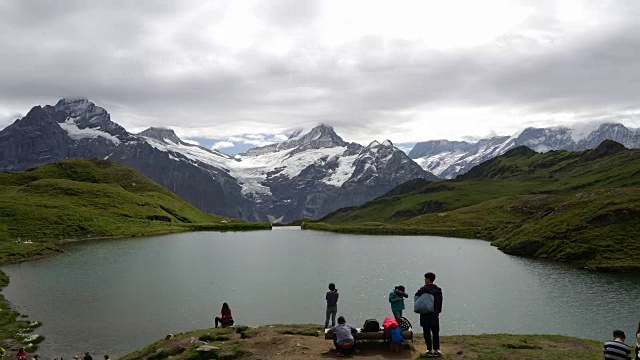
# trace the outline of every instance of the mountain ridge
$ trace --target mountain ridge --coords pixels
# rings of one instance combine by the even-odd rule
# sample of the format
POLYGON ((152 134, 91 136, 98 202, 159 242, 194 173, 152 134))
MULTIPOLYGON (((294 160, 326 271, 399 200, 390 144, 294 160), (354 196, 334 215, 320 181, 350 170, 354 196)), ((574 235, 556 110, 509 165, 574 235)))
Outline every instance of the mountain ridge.
POLYGON ((295 133, 283 142, 251 149, 243 154, 233 156, 182 141, 171 129, 149 128, 138 134, 131 134, 112 120, 107 111, 84 98, 61 99, 55 106, 33 107, 26 116, 0 131, 0 171, 17 171, 47 163, 73 158, 103 158, 123 163, 140 171, 202 210, 221 215, 255 221, 289 222, 304 217, 317 218, 342 206, 354 206, 380 195, 403 182, 416 178, 437 179, 434 175, 424 170, 389 141, 366 146, 345 142, 329 125, 321 124, 309 130, 295 133))
POLYGON ((536 151, 543 152, 554 150, 564 150, 577 151, 596 148, 602 141, 607 139, 619 142, 628 148, 640 148, 640 131, 628 128, 618 123, 603 123, 593 129, 573 129, 566 127, 540 128, 528 127, 512 136, 498 136, 482 139, 475 142, 440 140, 433 140, 416 143, 408 155, 425 169, 442 178, 451 179, 468 171, 475 166, 494 157, 502 154, 512 148, 523 145, 527 146, 536 151))

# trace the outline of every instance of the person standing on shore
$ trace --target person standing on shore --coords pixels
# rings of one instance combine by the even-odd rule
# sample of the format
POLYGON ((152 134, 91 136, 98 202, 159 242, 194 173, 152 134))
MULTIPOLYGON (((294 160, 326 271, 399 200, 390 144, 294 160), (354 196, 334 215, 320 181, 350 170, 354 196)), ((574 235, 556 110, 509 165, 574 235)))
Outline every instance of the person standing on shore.
POLYGON ((337 303, 339 296, 338 291, 334 283, 330 283, 328 287, 329 291, 326 294, 327 307, 326 308, 326 316, 325 320, 324 329, 329 328, 329 319, 331 316, 331 326, 333 327, 335 326, 335 322, 337 311, 337 303))
POLYGON ((433 296, 433 311, 424 313, 420 313, 420 324, 423 329, 427 350, 426 357, 441 357, 439 337, 440 324, 439 323, 439 315, 442 310, 442 301, 443 303, 442 290, 434 283, 436 276, 433 272, 428 272, 424 275, 425 285, 418 290, 415 295, 416 299, 425 294, 429 294, 433 296))
POLYGON ((626 337, 624 332, 620 330, 615 330, 613 333, 613 340, 608 341, 604 343, 604 360, 631 360, 631 350, 629 346, 624 343, 626 337))
POLYGON ((406 294, 404 285, 400 285, 395 287, 393 291, 390 292, 389 296, 389 300, 391 307, 392 313, 396 319, 402 318, 402 313, 405 308, 404 298, 408 298, 408 294, 406 294))

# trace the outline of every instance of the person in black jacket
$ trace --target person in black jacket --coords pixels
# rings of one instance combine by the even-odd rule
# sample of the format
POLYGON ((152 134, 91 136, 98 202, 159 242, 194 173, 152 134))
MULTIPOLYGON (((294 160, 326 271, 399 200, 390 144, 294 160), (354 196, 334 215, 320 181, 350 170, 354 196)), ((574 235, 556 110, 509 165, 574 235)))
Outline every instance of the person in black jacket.
POLYGON ((428 272, 424 275, 425 281, 425 285, 416 292, 415 296, 418 297, 426 293, 433 295, 434 299, 434 312, 424 314, 420 314, 420 324, 423 329, 427 350, 426 357, 441 357, 442 355, 440 351, 439 334, 440 327, 439 322, 439 315, 442 310, 442 301, 443 303, 442 290, 434 283, 436 276, 433 272, 428 272))

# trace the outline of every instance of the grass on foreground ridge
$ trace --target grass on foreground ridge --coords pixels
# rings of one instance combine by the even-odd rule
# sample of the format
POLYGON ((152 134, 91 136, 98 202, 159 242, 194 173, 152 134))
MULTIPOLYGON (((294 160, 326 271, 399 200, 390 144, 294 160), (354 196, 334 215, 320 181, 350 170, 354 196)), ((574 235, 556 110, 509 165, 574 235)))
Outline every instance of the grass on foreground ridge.
MULTIPOLYGON (((22 172, 12 173, 0 173, 0 265, 33 259, 61 252, 60 244, 68 240, 110 237, 133 237, 193 230, 238 230, 269 229, 269 223, 248 223, 238 219, 232 219, 206 213, 194 207, 163 187, 136 171, 124 165, 101 159, 86 160, 71 160, 45 165, 22 172)), ((29 334, 36 325, 20 319, 20 315, 10 309, 4 297, 0 295, 0 344, 7 349, 15 348, 20 343, 25 345, 34 344, 28 350, 34 350, 41 339, 29 334)), ((0 288, 8 285, 9 278, 0 271, 0 288)))
POLYGON ((630 150, 615 142, 605 141, 598 148, 581 152, 559 151, 537 153, 525 147, 515 148, 503 155, 483 163, 456 179, 432 183, 419 182, 407 183, 383 196, 359 207, 338 210, 322 219, 319 223, 305 222, 305 228, 312 229, 365 234, 436 235, 490 240, 504 252, 515 255, 536 257, 572 262, 592 268, 606 270, 640 270, 640 161, 640 150, 630 150))
POLYGON ((0 173, 0 263, 20 261, 58 251, 57 243, 70 239, 81 239, 107 237, 131 237, 191 230, 245 230, 270 228, 268 223, 251 223, 206 213, 194 207, 165 188, 125 165, 101 159, 87 160, 70 160, 46 165, 18 173, 0 173), (15 244, 18 238, 23 244, 15 244), (24 244, 29 240, 33 244, 24 244))
MULTIPOLYGON (((205 329, 177 334, 156 342, 142 349, 124 356, 122 360, 163 359, 187 360, 206 359, 296 359, 300 358, 313 359, 322 359, 335 356, 332 342, 324 339, 321 327, 317 325, 263 325, 261 326, 239 326, 222 329, 205 329), (209 351, 197 351, 202 345, 204 340, 210 346, 209 351)), ((510 360, 517 359, 546 360, 567 359, 594 360, 602 358, 602 346, 600 342, 556 335, 521 335, 493 334, 491 335, 466 335, 441 337, 441 347, 444 354, 443 359, 461 359, 510 360)), ((391 357, 395 358, 416 359, 426 350, 421 334, 414 333, 414 343, 408 342, 400 354, 391 353, 387 345, 377 341, 359 343, 360 352, 356 357, 378 359, 391 357)))

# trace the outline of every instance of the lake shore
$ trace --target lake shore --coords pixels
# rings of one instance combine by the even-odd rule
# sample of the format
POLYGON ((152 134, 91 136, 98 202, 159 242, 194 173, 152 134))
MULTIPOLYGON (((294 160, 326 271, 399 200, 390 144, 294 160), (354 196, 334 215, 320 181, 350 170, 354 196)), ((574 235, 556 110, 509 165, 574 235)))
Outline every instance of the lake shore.
MULTIPOLYGON (((222 329, 204 329, 171 335, 148 346, 123 357, 123 360, 162 359, 170 357, 175 360, 216 358, 221 359, 321 359, 337 357, 332 341, 325 339, 321 327, 317 325, 264 325, 262 326, 239 326, 222 329)), ((481 335, 441 336, 442 359, 525 359, 537 360, 566 359, 594 360, 602 358, 602 344, 598 341, 555 335, 530 335, 485 334, 481 335)), ((359 352, 353 358, 382 359, 413 359, 420 358, 426 350, 422 334, 414 333, 414 342, 408 341, 398 353, 391 351, 388 346, 380 341, 359 343, 359 352)))
MULTIPOLYGON (((527 341, 522 343, 525 345, 518 345, 518 342, 510 342, 509 338, 503 338, 497 335, 490 335, 490 338, 483 338, 478 335, 473 335, 465 336, 459 335, 461 336, 447 336, 448 341, 452 344, 459 341, 460 343, 458 348, 453 348, 443 343, 443 349, 449 354, 457 354, 458 351, 463 351, 464 354, 470 354, 472 350, 471 346, 467 349, 465 344, 476 341, 476 345, 473 347, 488 347, 484 351, 488 353, 490 346, 497 347, 501 352, 515 350, 542 350, 540 349, 536 348, 542 346, 542 349, 551 350, 553 348, 547 348, 546 345, 532 345, 525 339, 533 336, 523 335, 525 338, 514 338, 517 339, 523 339, 527 341), (530 349, 526 347, 529 345, 537 347, 530 349), (523 346, 521 348, 517 346, 523 346)), ((526 332, 530 331, 540 333, 545 333, 549 332, 552 333, 571 334, 578 337, 568 338, 579 342, 582 341, 579 337, 583 337, 587 338, 596 339, 604 338, 604 335, 592 336, 586 335, 582 335, 578 333, 573 333, 570 331, 565 331, 551 328, 551 327, 546 326, 544 327, 535 329, 531 327, 529 330, 525 328, 518 330, 503 327, 502 330, 498 327, 493 330, 487 330, 487 332, 502 332, 513 333, 526 332)), ((151 337, 147 337, 133 346, 121 347, 118 347, 117 342, 102 348, 105 349, 114 349, 113 355, 122 355, 125 349, 127 352, 133 349, 139 348, 153 341, 157 337, 161 336, 164 332, 160 332, 160 334, 156 333, 151 337), (120 349, 120 354, 116 354, 115 349, 120 349)), ((373 237, 370 239, 364 239, 360 237, 355 237, 349 242, 353 245, 358 244, 361 246, 367 244, 372 244, 378 240, 382 241, 385 240, 384 243, 387 243, 386 239, 381 239, 377 237, 373 237)), ((487 248, 491 254, 501 254, 497 252, 485 243, 481 241, 454 239, 461 244, 466 243, 475 244, 484 248, 487 248)), ((207 325, 208 321, 205 322, 205 324, 199 323, 199 319, 191 319, 191 322, 184 324, 179 331, 185 331, 192 328, 197 328, 211 325, 207 325)), ((261 322, 253 315, 239 309, 239 314, 244 314, 249 321, 255 321, 261 324, 270 324, 275 321, 279 321, 278 318, 273 319, 261 322)), ((313 244, 320 244, 324 243, 317 240, 327 240, 331 242, 331 237, 326 234, 315 232, 315 237, 311 239, 313 244)), ((282 322, 289 323, 295 323, 299 321, 308 322, 315 322, 314 318, 301 318, 293 317, 295 318, 282 319, 282 322)), ((324 357, 329 356, 321 354, 329 348, 331 343, 326 341, 321 341, 311 345, 324 349, 319 356, 324 357)), ((307 233, 296 231, 297 234, 291 233, 293 238, 294 244, 300 241, 299 237, 301 236, 313 235, 314 231, 307 232, 307 233)), ((268 341, 274 341, 274 354, 278 352, 284 351, 287 349, 279 347, 278 339, 275 335, 268 341)), ((473 332, 468 330, 449 332, 450 335, 452 333, 457 334, 478 334, 478 332, 473 332)), ((11 297, 7 291, 7 296, 18 304, 29 304, 28 302, 20 301, 19 299, 11 297)), ((451 326, 455 326, 455 323, 458 323, 460 319, 456 320, 452 320, 449 316, 447 318, 450 323, 447 327, 451 326)), ((281 238, 283 234, 277 234, 270 232, 265 232, 262 234, 267 235, 271 234, 277 238, 281 238)), ((406 243, 406 239, 397 238, 395 239, 390 239, 402 244, 406 243)), ((527 353, 527 351, 518 351, 516 352, 506 352, 511 355, 518 354, 519 355, 527 353)), ((557 339, 554 339, 549 343, 556 347, 566 346, 556 344, 557 339)), ((206 242, 209 243, 210 234, 201 234, 200 236, 206 238, 206 242)), ((297 343, 292 345, 297 347, 298 342, 303 346, 308 346, 301 343, 299 338, 294 337, 297 343)), ((411 241, 422 244, 422 238, 416 238, 411 241)), ((200 305, 192 308, 199 309, 204 309, 209 307, 200 305)), ((94 248, 83 245, 76 250, 94 248)), ((246 234, 245 237, 254 239, 257 237, 250 234, 246 234)), ((443 243, 450 243, 450 239, 439 239, 443 243)), ((353 309, 347 309, 345 314, 353 314, 353 309)), ((173 240, 164 238, 164 241, 174 244, 173 240)), ((72 337, 70 341, 66 344, 74 345, 75 343, 72 337)), ((285 325, 286 328, 297 327, 299 325, 285 325)), ((95 256, 85 256, 86 259, 95 259, 95 256)), ((49 320, 40 316, 42 320, 49 324, 49 320)), ((138 242, 138 239, 130 239, 132 243, 138 242)), ((118 240, 117 242, 106 242, 107 246, 109 243, 120 244, 118 240)), ((128 248, 128 245, 118 246, 125 249, 128 248)), ((526 358, 545 358, 539 356, 535 357, 523 357, 526 358)), ((243 248, 247 245, 247 243, 243 243, 240 247, 243 248)), ((259 328, 269 327, 271 325, 264 325, 259 328)), ((594 342, 600 347, 599 340, 594 342)), ((93 244, 98 245, 101 241, 97 241, 93 244)), ((12 274, 14 273, 7 269, 7 273, 12 274)), ((235 234, 228 234, 225 236, 235 236, 235 234)), ((43 334, 47 336, 54 333, 46 333, 43 334)), ((82 239, 79 241, 86 240, 96 240, 94 239, 82 239)), ((359 323, 353 325, 360 325, 361 321, 355 321, 359 323)), ((339 241, 332 241, 336 243, 344 243, 339 241)), ((510 258, 503 255, 498 255, 501 257, 510 258)), ((16 315, 15 320, 21 320, 16 315)), ((49 352, 48 346, 46 347, 45 351, 49 352)), ((287 336, 299 336, 297 335, 293 335, 287 334, 287 336)), ((375 352, 370 356, 377 356, 375 352)), ((61 257, 58 259, 64 259, 68 257, 61 257)), ((415 358, 417 353, 414 353, 413 359, 415 358)), ((262 240, 257 243, 265 243, 262 240)), ((153 248, 158 246, 154 243, 153 248)), ((507 336, 518 336, 516 335, 504 335, 507 336)), ((373 350, 378 351, 382 351, 383 349, 373 350)), ((312 327, 318 327, 314 325, 309 325, 312 327)), ((580 358, 591 358, 589 356, 580 358)), ((475 255, 478 252, 472 251, 475 255)), ((84 342, 78 342, 78 344, 82 344, 84 342)), ((250 348, 248 352, 253 352, 250 348)), ((58 277, 62 279, 67 277, 58 277)), ((378 311, 377 314, 383 313, 378 311)), ((40 354, 45 356, 48 354, 40 354)), ((568 357, 560 357, 564 359, 568 357)), ((52 341, 55 340, 52 336, 52 341)), ((584 340, 587 341, 594 341, 592 340, 584 340)), ((73 349, 73 346, 68 347, 73 349)), ((289 232, 285 233, 289 235, 289 232)), ((239 236, 242 233, 238 233, 239 236)), ((189 236, 191 235, 187 234, 185 235, 189 236)), ((341 282, 339 283, 343 284, 345 283, 341 282)), ((245 338, 240 340, 246 340, 245 338)), ((424 347, 424 344, 420 345, 424 347)), ((423 350, 421 347, 419 350, 423 350)), ((405 352, 407 355, 409 352, 405 352)), ((455 356, 450 358, 456 358, 455 356)))
MULTIPOLYGON (((29 242, 14 243, 9 246, 0 247, 0 266, 38 260, 64 253, 63 247, 68 244, 75 243, 113 239, 126 239, 134 237, 145 237, 172 234, 184 232, 207 231, 240 231, 267 230, 272 227, 267 223, 229 223, 227 224, 192 224, 185 226, 166 226, 162 228, 153 227, 149 229, 137 228, 132 235, 117 235, 74 238, 59 240, 46 240, 39 242, 29 242)), ((37 326, 31 320, 26 320, 28 316, 15 311, 1 292, 5 288, 10 284, 10 278, 0 270, 0 339, 0 346, 9 351, 20 346, 27 348, 31 352, 37 350, 37 344, 44 341, 44 337, 34 337, 33 332, 37 326)))
MULTIPOLYGON (((309 222, 304 224, 303 229, 339 233, 358 235, 386 235, 409 236, 435 236, 450 237, 483 240, 489 242, 499 250, 507 254, 524 257, 534 257, 542 260, 559 261, 543 257, 528 256, 507 251, 500 247, 496 246, 487 234, 478 229, 472 227, 454 228, 434 228, 403 226, 403 227, 384 224, 382 223, 369 223, 361 225, 336 225, 318 222, 309 222)), ((595 265, 583 260, 576 260, 574 261, 560 261, 571 265, 575 267, 593 271, 612 272, 640 272, 640 264, 636 263, 627 263, 621 264, 617 262, 607 263, 600 262, 595 265)))

